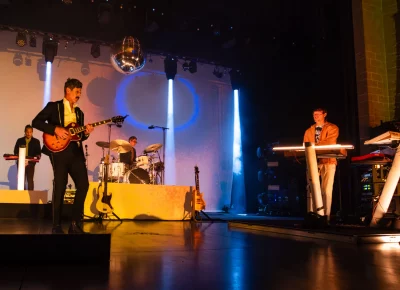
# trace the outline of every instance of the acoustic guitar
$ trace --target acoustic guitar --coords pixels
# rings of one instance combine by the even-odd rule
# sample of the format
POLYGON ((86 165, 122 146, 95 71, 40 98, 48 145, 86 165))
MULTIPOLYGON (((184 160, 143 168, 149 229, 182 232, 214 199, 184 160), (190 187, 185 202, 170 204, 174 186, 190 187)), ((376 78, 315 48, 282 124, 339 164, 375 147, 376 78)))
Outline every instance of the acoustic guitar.
POLYGON ((200 211, 205 209, 206 205, 206 204, 203 198, 203 193, 200 192, 199 177, 199 169, 197 165, 193 168, 195 168, 195 185, 196 187, 194 195, 195 199, 195 201, 194 205, 195 211, 200 211))
MULTIPOLYGON (((69 145, 71 141, 81 141, 80 135, 78 134, 86 130, 86 126, 79 126, 75 123, 71 123, 64 129, 67 129, 69 133, 68 137, 64 139, 60 138, 56 135, 53 135, 45 133, 43 135, 43 143, 50 151, 55 152, 60 152, 64 150, 69 145)), ((121 116, 116 116, 109 119, 97 122, 89 124, 94 127, 112 122, 118 125, 122 124, 127 115, 123 117, 121 116)))
POLYGON ((107 186, 108 182, 108 175, 109 161, 109 157, 108 153, 105 157, 104 162, 104 167, 105 173, 104 171, 103 186, 103 192, 101 192, 101 184, 99 185, 98 190, 98 198, 96 204, 96 208, 99 212, 104 214, 108 214, 113 212, 113 206, 112 208, 111 201, 112 196, 111 192, 109 195, 107 186))

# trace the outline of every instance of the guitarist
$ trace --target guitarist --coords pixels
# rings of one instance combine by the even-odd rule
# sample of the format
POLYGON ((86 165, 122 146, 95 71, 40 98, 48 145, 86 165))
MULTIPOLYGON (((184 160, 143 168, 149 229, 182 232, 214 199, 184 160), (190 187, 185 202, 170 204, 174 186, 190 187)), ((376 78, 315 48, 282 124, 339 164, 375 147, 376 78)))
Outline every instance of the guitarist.
MULTIPOLYGON (((62 151, 55 153, 51 151, 44 145, 42 149, 43 154, 48 155, 52 165, 54 173, 53 196, 52 200, 53 212, 53 224, 52 233, 59 234, 63 234, 64 232, 61 226, 61 220, 63 204, 69 173, 75 184, 76 190, 72 215, 72 221, 68 231, 69 234, 84 233, 80 225, 82 217, 84 203, 89 186, 89 184, 83 149, 82 142, 87 139, 94 128, 90 125, 86 125, 86 130, 80 134, 81 141, 70 142, 67 148, 62 151)), ((79 126, 84 126, 84 113, 76 106, 81 96, 82 88, 82 84, 79 80, 68 78, 64 86, 64 97, 62 100, 48 103, 43 110, 39 112, 32 122, 33 127, 47 134, 55 135, 59 138, 65 139, 69 136, 69 132, 64 127, 71 123, 75 123, 79 126)))

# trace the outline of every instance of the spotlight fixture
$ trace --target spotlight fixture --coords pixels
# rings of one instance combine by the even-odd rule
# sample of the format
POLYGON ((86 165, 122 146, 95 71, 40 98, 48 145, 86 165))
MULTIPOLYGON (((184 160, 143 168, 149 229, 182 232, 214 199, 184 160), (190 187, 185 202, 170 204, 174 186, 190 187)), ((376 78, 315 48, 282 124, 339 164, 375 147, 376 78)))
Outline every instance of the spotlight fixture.
POLYGON ((91 47, 91 54, 94 58, 98 58, 100 55, 100 44, 94 43, 93 43, 91 47))
POLYGON ((185 62, 182 66, 183 70, 185 71, 189 70, 189 65, 185 60, 185 62))
POLYGON ((32 66, 32 61, 30 57, 28 55, 25 59, 25 65, 28 66, 32 66))
POLYGON ((234 90, 238 90, 241 88, 242 84, 242 75, 240 70, 238 69, 232 69, 230 72, 230 78, 233 91, 234 90))
POLYGON ((29 43, 30 47, 36 47, 36 38, 35 34, 31 34, 30 36, 29 43))
POLYGON ((81 73, 85 76, 89 74, 90 72, 90 68, 88 63, 86 62, 84 63, 82 63, 81 69, 81 73))
POLYGON ((21 47, 25 46, 27 42, 26 33, 24 32, 18 32, 16 38, 16 44, 21 47))
POLYGON ((14 65, 19 66, 21 66, 23 63, 23 59, 21 54, 20 53, 16 53, 13 58, 13 61, 14 65))
POLYGON ((217 67, 215 67, 213 73, 217 78, 222 78, 223 76, 223 72, 217 67))
POLYGON ((191 61, 190 62, 190 63, 185 62, 182 66, 183 70, 186 71, 190 71, 188 72, 193 73, 197 72, 197 63, 193 60, 191 61))
POLYGON ((51 64, 54 60, 54 57, 57 56, 58 46, 58 41, 57 41, 51 36, 45 35, 43 39, 42 52, 45 58, 45 62, 51 62, 51 64))
POLYGON ((176 74, 177 74, 177 58, 171 56, 167 56, 164 61, 164 67, 167 79, 169 80, 172 79, 172 80, 174 79, 176 74))

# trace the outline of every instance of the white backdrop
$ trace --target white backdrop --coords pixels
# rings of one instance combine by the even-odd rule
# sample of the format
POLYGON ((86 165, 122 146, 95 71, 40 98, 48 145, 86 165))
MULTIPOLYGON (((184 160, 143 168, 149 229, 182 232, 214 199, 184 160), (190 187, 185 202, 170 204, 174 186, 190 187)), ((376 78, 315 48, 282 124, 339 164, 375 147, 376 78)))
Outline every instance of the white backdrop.
MULTIPOLYGON (((233 95, 227 74, 221 79, 216 79, 212 73, 214 66, 199 63, 197 73, 191 74, 182 70, 182 60, 180 60, 174 84, 175 163, 176 185, 194 185, 194 166, 198 164, 200 171, 200 188, 207 203, 207 210, 219 210, 225 205, 230 204, 232 176, 233 95)), ((112 127, 111 140, 129 138, 132 134, 138 137, 137 151, 139 155, 148 144, 162 143, 162 131, 146 129, 150 125, 167 126, 168 83, 164 73, 164 64, 162 56, 152 56, 152 62, 147 62, 143 70, 134 75, 124 76, 113 69, 109 61, 109 48, 101 47, 101 56, 95 60, 90 54, 90 44, 70 44, 64 49, 65 43, 60 41, 58 55, 52 64, 50 101, 63 99, 63 86, 68 77, 77 78, 83 82, 83 93, 79 105, 85 114, 85 123, 99 121, 117 115, 129 114, 122 128, 112 127), (89 67, 90 73, 82 74, 82 67, 89 67)), ((46 68, 42 54, 42 39, 38 38, 36 49, 28 46, 21 48, 15 44, 16 33, 1 31, 0 36, 0 63, 2 112, 0 116, 2 136, 0 143, 0 153, 12 153, 17 138, 22 137, 25 125, 30 124, 35 115, 43 108, 45 83, 44 78, 46 68), (24 62, 18 66, 12 62, 16 56, 21 56, 24 62)), ((102 156, 102 149, 94 144, 98 141, 108 141, 108 126, 104 125, 96 128, 87 141, 89 156, 88 174, 90 180, 97 180, 99 163, 102 156)), ((35 180, 35 190, 48 190, 51 197, 52 183, 52 175, 51 166, 47 156, 42 155, 42 159, 36 167, 35 180)), ((0 189, 16 189, 17 183, 16 165, 12 162, 3 160, 0 164, 0 189)), ((42 142, 40 131, 34 129, 34 136, 42 142)), ((173 164, 167 164, 167 170, 173 170, 173 164)))

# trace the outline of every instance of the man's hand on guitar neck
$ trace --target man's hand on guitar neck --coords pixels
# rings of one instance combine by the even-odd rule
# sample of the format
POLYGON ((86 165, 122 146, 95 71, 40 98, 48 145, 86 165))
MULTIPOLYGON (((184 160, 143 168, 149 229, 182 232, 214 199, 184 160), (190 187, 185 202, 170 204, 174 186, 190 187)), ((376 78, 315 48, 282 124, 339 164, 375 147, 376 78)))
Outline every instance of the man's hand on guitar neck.
POLYGON ((62 127, 56 127, 55 132, 54 130, 55 135, 59 137, 60 138, 65 139, 69 137, 69 135, 70 135, 68 130, 62 127))
POLYGON ((85 126, 86 129, 84 133, 86 134, 84 135, 89 135, 94 129, 94 127, 92 125, 88 124, 85 126))

